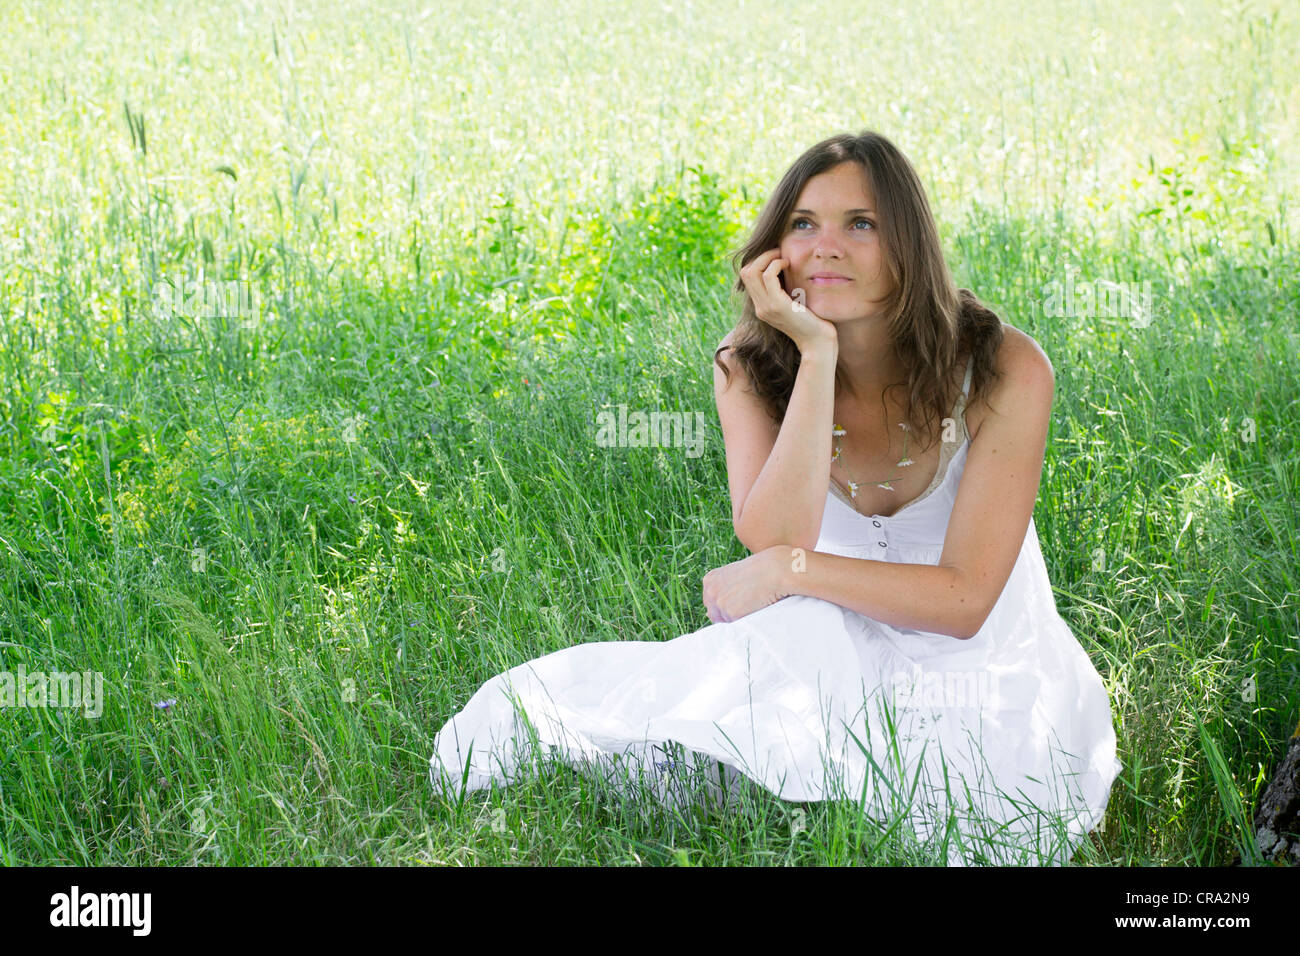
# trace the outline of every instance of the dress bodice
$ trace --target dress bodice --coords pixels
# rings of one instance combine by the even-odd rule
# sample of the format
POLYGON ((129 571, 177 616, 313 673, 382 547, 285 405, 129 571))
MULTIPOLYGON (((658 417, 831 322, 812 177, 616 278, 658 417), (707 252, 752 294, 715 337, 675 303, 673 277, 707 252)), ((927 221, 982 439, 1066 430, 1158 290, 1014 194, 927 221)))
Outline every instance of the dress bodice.
POLYGON ((862 514, 852 505, 842 489, 831 480, 816 550, 848 556, 914 563, 937 563, 970 443, 965 414, 973 365, 968 362, 962 389, 951 412, 957 429, 954 436, 948 428, 942 441, 939 462, 934 477, 925 491, 890 516, 862 514))

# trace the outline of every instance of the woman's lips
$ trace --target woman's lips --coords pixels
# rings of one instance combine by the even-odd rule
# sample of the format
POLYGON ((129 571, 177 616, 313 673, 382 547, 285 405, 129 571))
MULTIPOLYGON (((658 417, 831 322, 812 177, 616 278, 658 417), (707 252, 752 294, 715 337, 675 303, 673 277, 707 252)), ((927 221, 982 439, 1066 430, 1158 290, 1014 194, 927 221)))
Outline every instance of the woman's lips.
POLYGON ((846 278, 816 277, 810 277, 809 282, 814 285, 836 285, 847 284, 853 280, 846 278))

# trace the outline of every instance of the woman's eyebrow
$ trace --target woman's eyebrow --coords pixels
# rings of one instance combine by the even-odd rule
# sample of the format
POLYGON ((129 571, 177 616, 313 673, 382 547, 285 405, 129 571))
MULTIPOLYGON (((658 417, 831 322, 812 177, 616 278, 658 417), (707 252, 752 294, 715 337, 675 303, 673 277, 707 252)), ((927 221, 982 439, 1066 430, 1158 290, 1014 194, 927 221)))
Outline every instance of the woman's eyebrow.
MULTIPOLYGON (((873 210, 862 208, 845 210, 845 216, 863 213, 874 214, 873 210)), ((815 216, 818 214, 812 210, 806 209, 794 209, 791 214, 801 214, 815 216)))

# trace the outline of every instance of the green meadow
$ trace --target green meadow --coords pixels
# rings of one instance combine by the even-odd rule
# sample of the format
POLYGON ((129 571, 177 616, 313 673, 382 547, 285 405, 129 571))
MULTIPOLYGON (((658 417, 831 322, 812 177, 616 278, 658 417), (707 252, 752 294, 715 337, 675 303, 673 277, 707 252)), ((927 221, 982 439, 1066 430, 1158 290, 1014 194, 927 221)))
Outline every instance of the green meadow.
POLYGON ((731 530, 725 456, 712 397, 712 351, 736 318, 730 259, 783 170, 810 145, 834 133, 878 129, 907 153, 925 183, 955 278, 1042 345, 1057 372, 1053 423, 1034 517, 1058 605, 1110 692, 1122 765, 1105 822, 1073 858, 1085 865, 1206 865, 1261 861, 1250 817, 1300 718, 1300 421, 1296 156, 1300 154, 1300 11, 1285 3, 852 3, 831 3, 361 2, 211 5, 13 2, 0 46, 0 672, 102 674, 98 713, 54 704, 0 707, 0 861, 11 865, 446 864, 889 865, 943 860, 836 802, 797 805, 757 792, 738 815, 601 801, 581 776, 556 770, 452 804, 435 799, 427 776, 433 736, 484 680, 513 665, 582 641, 667 640, 706 627, 702 575, 747 553, 731 530), (705 415, 704 450, 598 445, 596 417, 619 406, 705 415), (1150 293, 1136 315, 1075 291, 1113 288, 1150 293))

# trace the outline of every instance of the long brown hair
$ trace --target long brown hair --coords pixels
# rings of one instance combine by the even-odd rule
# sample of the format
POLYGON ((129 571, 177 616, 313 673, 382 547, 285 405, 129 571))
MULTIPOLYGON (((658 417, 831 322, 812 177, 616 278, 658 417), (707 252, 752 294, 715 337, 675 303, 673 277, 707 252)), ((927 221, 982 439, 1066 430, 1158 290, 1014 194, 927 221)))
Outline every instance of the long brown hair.
MULTIPOLYGON (((985 398, 997 376, 993 359, 1003 337, 1002 321, 969 290, 955 286, 942 253, 937 228, 921 182, 909 160, 884 136, 866 129, 857 136, 840 133, 811 147, 790 167, 764 205, 747 242, 730 256, 737 276, 733 291, 741 294, 737 333, 730 348, 774 422, 783 422, 800 363, 800 351, 786 334, 757 318, 752 300, 739 276, 740 269, 762 253, 780 245, 790 215, 808 179, 848 161, 860 166, 873 195, 885 264, 895 288, 885 305, 891 343, 906 371, 906 382, 893 383, 907 388, 906 418, 915 432, 931 443, 935 429, 950 412, 961 385, 953 372, 971 356, 974 360, 969 401, 985 398)), ((836 395, 848 385, 838 366, 835 373, 836 395)), ((729 383, 731 374, 718 357, 714 357, 729 383)))

